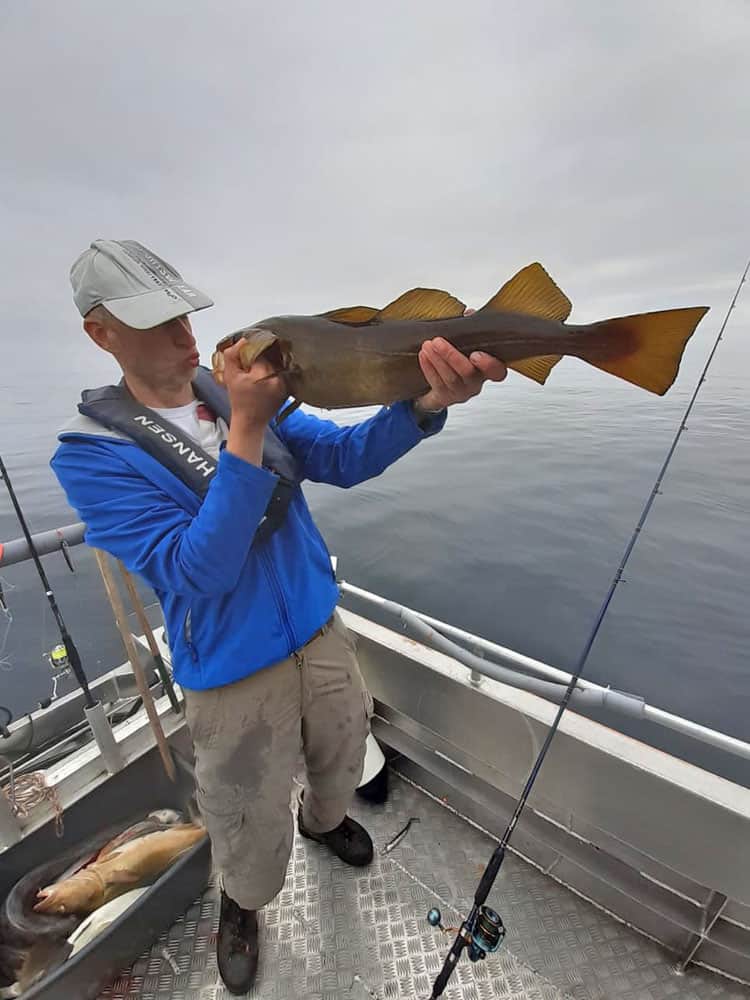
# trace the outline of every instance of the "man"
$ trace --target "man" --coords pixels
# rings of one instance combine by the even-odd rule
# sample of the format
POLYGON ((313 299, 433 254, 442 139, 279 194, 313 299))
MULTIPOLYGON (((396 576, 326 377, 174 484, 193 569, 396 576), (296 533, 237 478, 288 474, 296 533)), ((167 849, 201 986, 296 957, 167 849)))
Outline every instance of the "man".
POLYGON ((162 259, 136 241, 96 240, 70 269, 74 298, 89 338, 114 357, 124 374, 121 384, 83 394, 78 417, 63 431, 51 464, 73 507, 87 526, 87 543, 111 553, 150 584, 162 605, 175 676, 184 691, 186 717, 195 751, 197 797, 221 880, 221 906, 217 952, 220 974, 231 993, 245 993, 254 982, 258 960, 257 913, 283 886, 293 838, 291 791, 299 750, 304 751, 306 781, 297 823, 302 835, 325 845, 350 865, 367 865, 374 855, 370 836, 346 813, 361 776, 372 705, 358 669, 353 640, 336 611, 338 593, 327 550, 299 487, 304 478, 348 488, 378 474, 444 425, 447 407, 478 394, 485 379, 501 380, 507 374, 503 364, 484 354, 467 359, 442 339, 425 343, 418 359, 430 388, 419 400, 400 402, 355 425, 343 427, 298 410, 278 425, 274 419, 287 398, 283 381, 262 357, 246 372, 239 365, 239 344, 225 352, 225 393, 201 367, 188 314, 214 304, 162 259))

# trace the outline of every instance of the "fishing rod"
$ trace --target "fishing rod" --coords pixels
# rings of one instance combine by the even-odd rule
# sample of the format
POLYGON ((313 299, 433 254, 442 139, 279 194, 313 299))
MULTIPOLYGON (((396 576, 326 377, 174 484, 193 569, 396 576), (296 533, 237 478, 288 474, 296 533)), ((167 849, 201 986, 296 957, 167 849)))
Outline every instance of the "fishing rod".
POLYGON ((0 455, 0 478, 4 480, 7 490, 39 576, 59 630, 61 640, 65 648, 70 665, 84 696, 85 704, 88 709, 93 709, 97 704, 91 694, 78 650, 66 626, 38 554, 22 510, 19 503, 3 460, 0 455))
MULTIPOLYGON (((607 591, 561 701, 553 722, 548 732, 501 840, 488 862, 475 893, 473 907, 460 927, 454 942, 434 983, 430 1000, 435 1000, 442 995, 464 949, 468 948, 470 961, 481 961, 500 947, 506 933, 501 916, 485 904, 503 862, 508 844, 519 820, 561 720, 567 708, 626 566, 661 486, 662 482, 714 357, 750 267, 748 261, 697 384, 681 420, 677 431, 607 591)), ((442 927, 440 910, 433 908, 428 913, 427 920, 434 927, 442 927)))

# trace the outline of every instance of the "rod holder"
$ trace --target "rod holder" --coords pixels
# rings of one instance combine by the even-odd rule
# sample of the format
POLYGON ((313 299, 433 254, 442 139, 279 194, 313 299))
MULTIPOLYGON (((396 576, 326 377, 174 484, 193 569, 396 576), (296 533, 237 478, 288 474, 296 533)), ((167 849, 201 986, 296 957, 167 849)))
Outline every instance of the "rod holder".
POLYGON ((13 810, 9 801, 2 788, 0 788, 0 847, 8 847, 20 841, 22 837, 22 828, 19 820, 13 810))
POLYGON ((84 709, 84 713, 91 729, 98 748, 109 772, 113 774, 121 770, 124 766, 124 762, 120 748, 117 743, 101 702, 96 702, 92 707, 84 709))

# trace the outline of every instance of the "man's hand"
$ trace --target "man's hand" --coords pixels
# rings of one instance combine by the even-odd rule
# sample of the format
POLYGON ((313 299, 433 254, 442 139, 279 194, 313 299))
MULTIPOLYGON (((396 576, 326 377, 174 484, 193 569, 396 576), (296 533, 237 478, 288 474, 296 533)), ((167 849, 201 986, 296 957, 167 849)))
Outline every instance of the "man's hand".
POLYGON ((223 372, 223 377, 230 399, 233 420, 238 419, 249 424, 257 424, 264 429, 287 397, 288 393, 282 377, 273 375, 275 370, 269 361, 262 357, 255 361, 247 371, 241 367, 239 357, 241 341, 224 351, 225 366, 223 372))
POLYGON ((259 467, 262 463, 263 439, 266 427, 287 397, 288 393, 282 377, 273 375, 275 370, 269 361, 261 357, 253 363, 247 372, 241 367, 239 357, 241 343, 239 342, 224 351, 224 365, 223 376, 230 400, 232 417, 226 450, 259 467))
MULTIPOLYGON (((431 387, 429 391, 414 401, 415 410, 418 416, 425 413, 438 411, 453 404, 465 402, 479 393, 486 380, 503 381, 508 373, 504 363, 483 352, 474 352, 468 359, 442 337, 424 342, 419 354, 419 361, 423 374, 431 387)), ((470 315, 475 310, 467 309, 464 315, 470 315)))

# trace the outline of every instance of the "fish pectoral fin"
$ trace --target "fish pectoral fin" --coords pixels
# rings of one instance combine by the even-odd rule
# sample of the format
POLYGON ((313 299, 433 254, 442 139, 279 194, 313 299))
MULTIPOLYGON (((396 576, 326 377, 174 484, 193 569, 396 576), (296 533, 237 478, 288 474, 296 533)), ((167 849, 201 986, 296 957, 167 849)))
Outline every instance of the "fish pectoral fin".
POLYGON ((525 267, 510 279, 480 310, 524 313, 559 321, 567 320, 572 308, 572 304, 565 294, 561 291, 540 263, 536 262, 525 267))
POLYGON ((414 288, 404 293, 377 313, 378 321, 395 320, 429 320, 453 318, 463 316, 466 308, 465 304, 449 293, 442 290, 422 288, 414 288))
POLYGON ((137 872, 125 867, 114 868, 107 873, 105 881, 106 885, 124 885, 137 883, 141 877, 137 872))
POLYGON ((507 363, 507 367, 543 385, 555 364, 562 359, 562 355, 546 355, 507 363))
POLYGON ((338 308, 318 315, 324 318, 343 324, 359 325, 365 324, 371 321, 380 311, 377 307, 359 306, 338 308))

